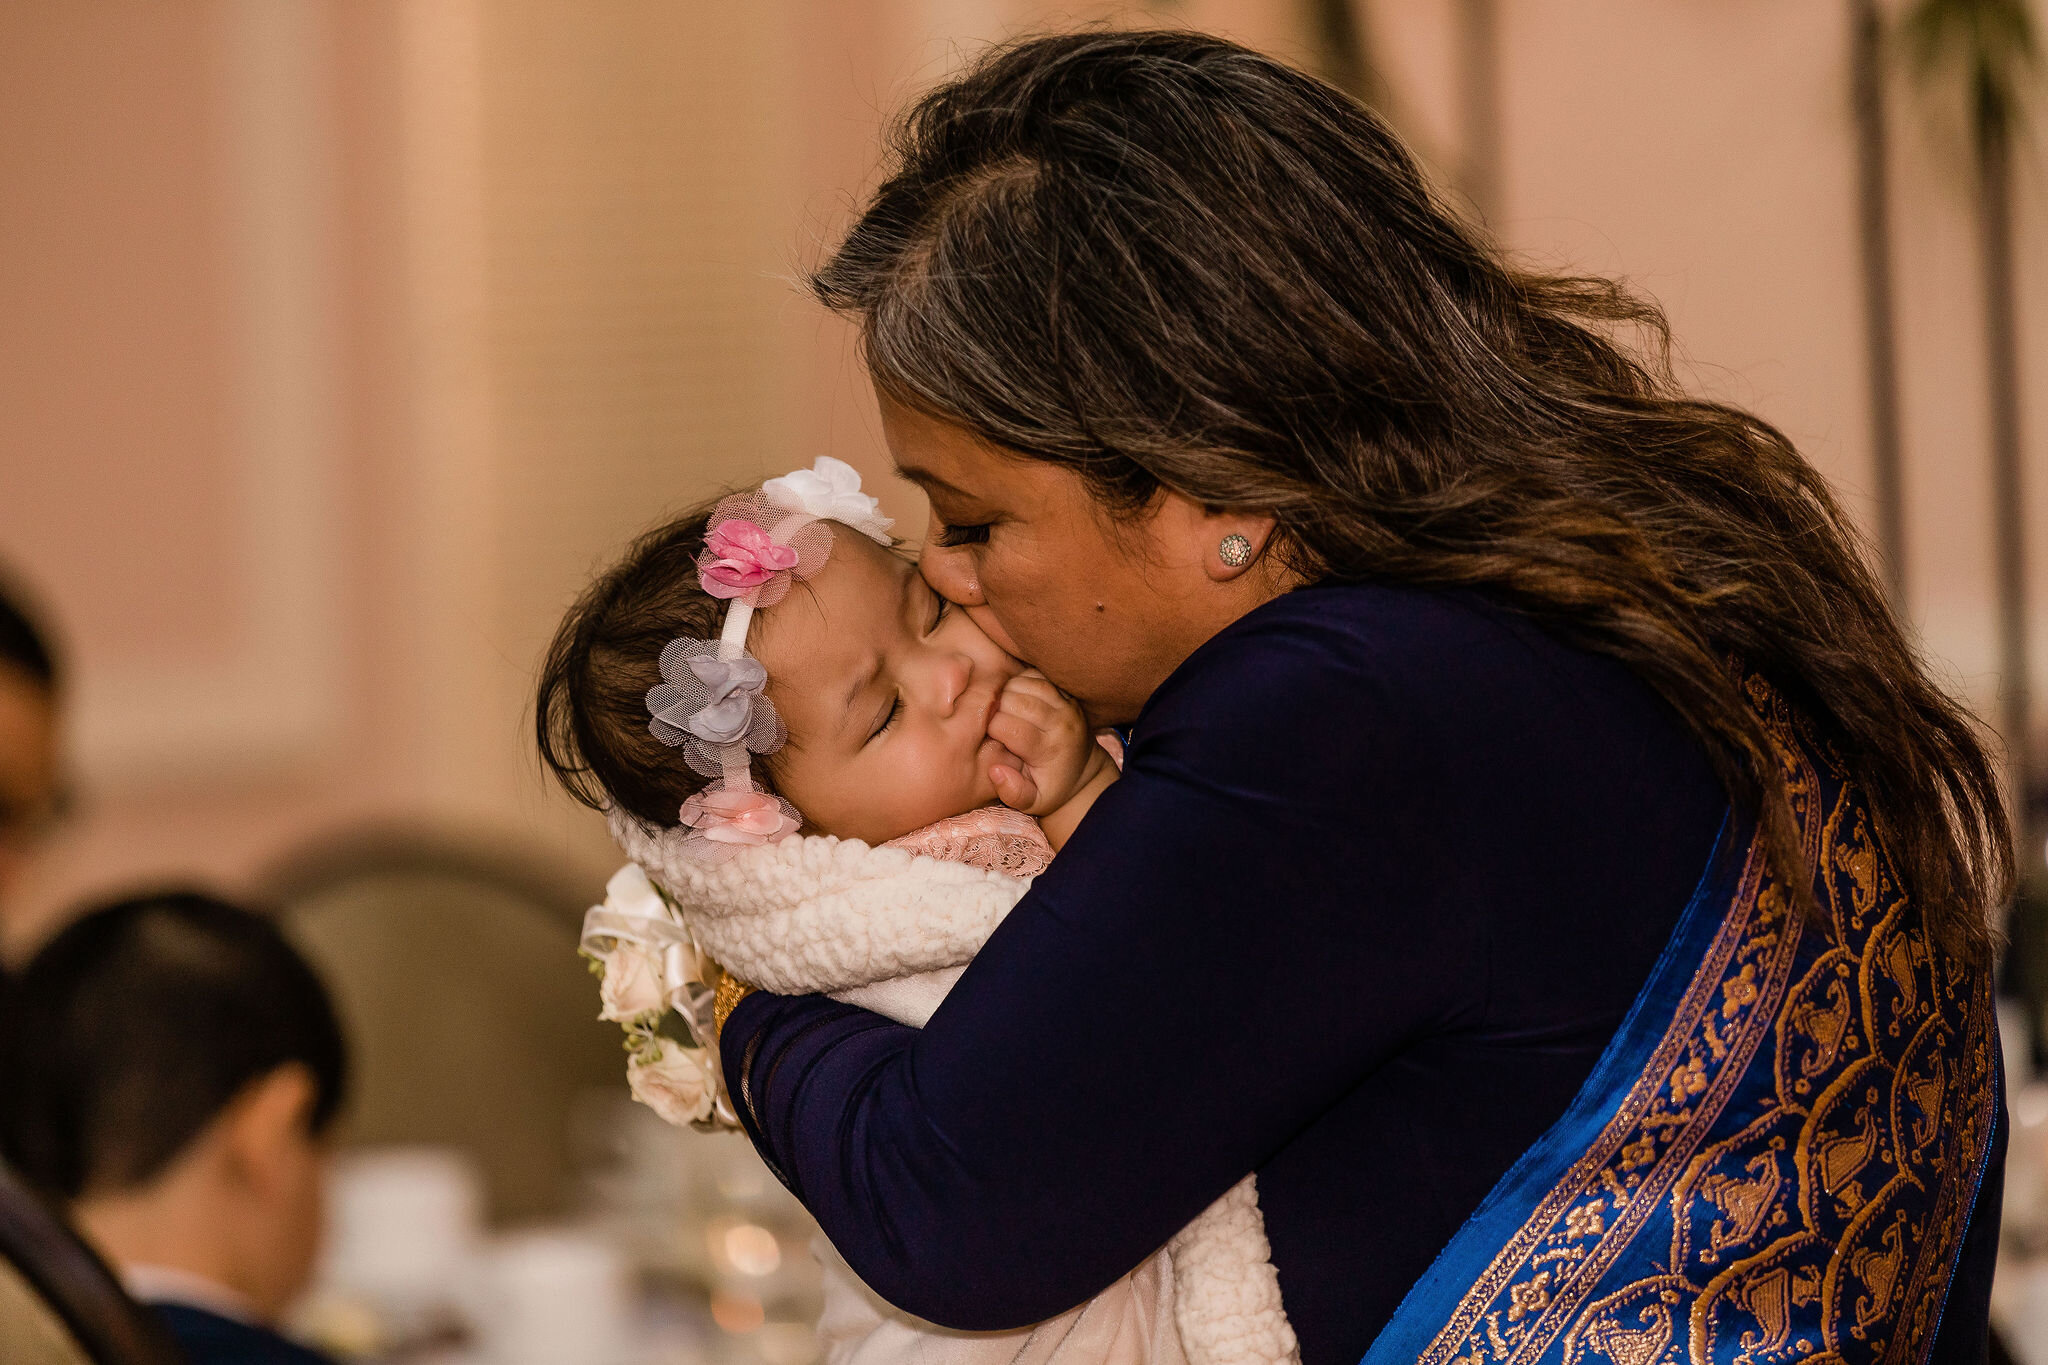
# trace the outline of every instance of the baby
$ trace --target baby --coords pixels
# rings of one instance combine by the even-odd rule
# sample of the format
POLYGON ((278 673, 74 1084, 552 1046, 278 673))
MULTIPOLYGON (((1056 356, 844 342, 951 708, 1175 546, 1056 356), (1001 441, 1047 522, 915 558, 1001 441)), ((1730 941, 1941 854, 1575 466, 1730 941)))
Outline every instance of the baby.
MULTIPOLYGON (((673 1121, 731 1125, 712 1040, 712 996, 740 981, 783 992, 823 991, 920 1027, 976 951, 1119 773, 1071 700, 1006 653, 926 584, 848 465, 827 459, 649 532, 575 604, 557 635, 540 680, 537 720, 543 758, 575 796, 605 813, 633 861, 585 923, 585 950, 602 965, 605 1014, 629 1027, 633 1089, 673 1121), (660 1034, 658 1021, 672 1008, 688 1020, 694 1048, 660 1034)), ((928 1360, 960 1365, 1089 1360, 1170 1365, 1295 1359, 1249 1177, 1152 1258, 1089 1303, 1038 1327, 988 1335, 951 1332, 907 1316, 871 1296, 832 1254, 825 1254, 827 1307, 820 1329, 834 1363, 928 1360)))
POLYGON ((729 682, 715 706, 731 710, 741 696, 753 791, 782 799, 803 830, 879 845, 952 816, 1003 802, 1034 817, 1056 850, 1117 772, 1074 705, 1040 675, 1021 666, 925 583, 912 560, 898 552, 851 466, 824 456, 814 468, 769 481, 757 496, 723 499, 717 511, 682 517, 649 533, 571 609, 545 665, 537 713, 541 752, 558 777, 583 803, 658 827, 677 825, 681 804, 727 776, 724 762, 710 763, 719 732, 685 714, 650 716, 650 691, 693 685, 688 658, 715 661, 714 642, 736 635, 733 661, 748 678, 729 682), (762 523, 794 521, 779 544, 762 523), (763 696, 773 717, 753 726, 763 696), (834 520, 802 511, 805 497, 834 520), (729 614, 749 618, 743 630, 732 632, 729 614), (697 652, 669 649, 694 639, 697 652))

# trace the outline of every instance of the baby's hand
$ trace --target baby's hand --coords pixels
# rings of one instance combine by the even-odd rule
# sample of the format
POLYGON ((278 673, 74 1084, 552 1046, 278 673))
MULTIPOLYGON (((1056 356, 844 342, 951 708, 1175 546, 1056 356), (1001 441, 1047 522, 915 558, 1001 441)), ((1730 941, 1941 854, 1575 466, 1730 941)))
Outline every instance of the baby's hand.
POLYGON ((1035 670, 1013 677, 1002 693, 996 714, 991 718, 987 732, 1021 761, 1021 770, 1001 763, 990 768, 990 778, 1002 803, 1039 818, 1056 849, 1095 798, 1116 776, 1115 763, 1093 736, 1078 706, 1035 670))

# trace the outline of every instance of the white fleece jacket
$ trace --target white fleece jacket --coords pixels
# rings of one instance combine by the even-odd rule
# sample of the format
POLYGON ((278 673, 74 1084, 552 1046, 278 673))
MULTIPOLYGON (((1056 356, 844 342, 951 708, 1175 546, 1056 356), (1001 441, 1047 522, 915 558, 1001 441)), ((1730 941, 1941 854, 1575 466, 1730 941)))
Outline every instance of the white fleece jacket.
MULTIPOLYGON (((701 949, 742 978, 778 994, 826 993, 921 1028, 991 932, 1027 890, 1032 880, 890 848, 828 837, 796 837, 715 863, 696 861, 663 836, 619 819, 613 826, 623 848, 673 898, 701 949)), ((820 1326, 832 1365, 1275 1365, 1299 1365, 1296 1338, 1284 1312, 1252 1175, 1247 1176, 1146 1261, 1093 1300, 1036 1327, 1001 1333, 961 1333, 938 1327, 887 1305, 859 1282, 834 1251, 820 1244, 828 1300, 820 1326)))

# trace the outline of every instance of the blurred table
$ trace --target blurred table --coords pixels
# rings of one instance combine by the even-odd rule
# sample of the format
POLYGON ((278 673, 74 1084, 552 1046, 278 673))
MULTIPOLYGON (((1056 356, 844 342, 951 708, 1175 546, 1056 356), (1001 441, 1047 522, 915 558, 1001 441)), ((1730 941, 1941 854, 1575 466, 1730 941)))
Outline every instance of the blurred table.
POLYGON ((569 1219, 494 1232, 482 1226, 480 1180, 471 1162, 452 1149, 394 1148, 352 1152, 337 1163, 331 1196, 330 1236, 314 1285, 294 1320, 297 1334, 346 1359, 378 1365, 808 1365, 820 1354, 813 1327, 821 1305, 820 1271, 809 1249, 816 1224, 770 1174, 742 1136, 677 1130, 626 1098, 622 1088, 588 1096, 574 1116, 579 1185, 569 1219))

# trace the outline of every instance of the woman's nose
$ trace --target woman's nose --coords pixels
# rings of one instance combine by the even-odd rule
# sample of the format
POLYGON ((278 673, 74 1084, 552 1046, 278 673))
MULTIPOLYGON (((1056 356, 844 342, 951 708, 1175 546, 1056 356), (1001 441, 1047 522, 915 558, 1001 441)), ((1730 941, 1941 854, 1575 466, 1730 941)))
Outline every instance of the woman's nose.
POLYGON ((930 537, 920 559, 920 569, 927 582, 939 595, 960 606, 971 607, 985 605, 971 553, 963 547, 946 547, 937 543, 935 537, 930 537))

